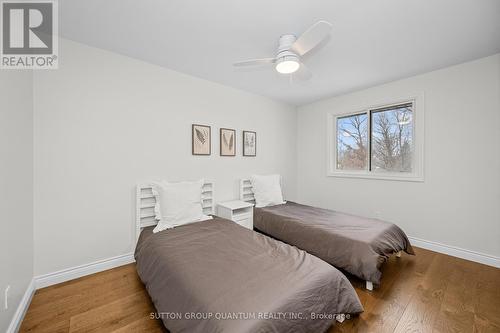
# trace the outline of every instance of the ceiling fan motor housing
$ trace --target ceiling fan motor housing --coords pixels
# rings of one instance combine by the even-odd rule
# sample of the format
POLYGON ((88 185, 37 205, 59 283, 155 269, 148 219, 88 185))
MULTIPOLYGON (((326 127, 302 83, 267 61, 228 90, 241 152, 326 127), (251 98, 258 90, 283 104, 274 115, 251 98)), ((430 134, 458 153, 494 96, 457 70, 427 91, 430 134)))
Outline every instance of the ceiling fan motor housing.
POLYGON ((279 45, 278 52, 276 58, 283 61, 284 60, 292 60, 299 61, 299 58, 297 54, 292 51, 291 52, 291 47, 296 40, 296 36, 291 34, 286 34, 288 35, 282 35, 279 40, 279 45))

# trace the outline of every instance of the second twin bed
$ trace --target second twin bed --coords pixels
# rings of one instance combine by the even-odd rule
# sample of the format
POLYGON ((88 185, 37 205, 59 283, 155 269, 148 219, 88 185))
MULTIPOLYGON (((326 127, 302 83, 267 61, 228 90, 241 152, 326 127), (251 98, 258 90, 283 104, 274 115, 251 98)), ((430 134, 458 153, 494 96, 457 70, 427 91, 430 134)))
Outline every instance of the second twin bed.
POLYGON ((373 290, 373 284, 379 284, 382 275, 380 270, 381 266, 391 254, 397 253, 399 257, 400 251, 414 255, 413 249, 405 233, 396 225, 382 220, 362 217, 290 202, 260 207, 254 192, 256 182, 260 182, 263 177, 266 184, 272 187, 278 187, 281 193, 280 176, 256 176, 254 180, 242 179, 240 185, 240 199, 257 203, 254 212, 254 228, 263 233, 304 250, 318 257, 336 267, 346 271, 366 281, 366 289, 373 290))

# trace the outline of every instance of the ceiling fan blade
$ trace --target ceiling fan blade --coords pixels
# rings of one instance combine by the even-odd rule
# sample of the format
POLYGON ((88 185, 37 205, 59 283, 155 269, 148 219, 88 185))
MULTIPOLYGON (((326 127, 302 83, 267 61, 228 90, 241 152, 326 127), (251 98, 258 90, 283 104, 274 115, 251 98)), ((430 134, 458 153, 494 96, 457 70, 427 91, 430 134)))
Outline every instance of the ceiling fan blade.
POLYGON ((233 63, 233 66, 237 67, 248 66, 255 66, 262 65, 271 64, 276 62, 276 58, 262 58, 260 59, 253 59, 242 61, 237 62, 233 63))
POLYGON ((308 67, 303 64, 305 63, 300 63, 300 67, 299 68, 293 75, 293 77, 297 79, 302 81, 306 81, 312 78, 312 74, 308 67))
POLYGON ((291 49, 298 54, 302 56, 311 50, 319 44, 326 38, 327 38, 332 28, 332 24, 326 21, 318 21, 307 30, 292 44, 291 49))

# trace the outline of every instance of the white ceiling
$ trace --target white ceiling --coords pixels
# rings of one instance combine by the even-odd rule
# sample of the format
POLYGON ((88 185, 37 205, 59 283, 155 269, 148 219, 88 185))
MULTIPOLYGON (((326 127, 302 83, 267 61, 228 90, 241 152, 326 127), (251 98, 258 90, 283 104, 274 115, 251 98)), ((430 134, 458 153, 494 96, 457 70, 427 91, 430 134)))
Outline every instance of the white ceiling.
POLYGON ((181 72, 276 99, 294 105, 301 105, 324 98, 433 70, 500 52, 500 0, 316 0, 209 0, 65 0, 59 2, 61 36, 66 38, 136 58, 181 72), (280 35, 290 33, 298 35, 320 18, 333 23, 332 35, 328 42, 306 56, 305 62, 313 73, 313 78, 305 83, 292 83, 286 78, 276 73, 272 67, 254 70, 232 68, 232 62, 249 58, 274 56, 280 35))

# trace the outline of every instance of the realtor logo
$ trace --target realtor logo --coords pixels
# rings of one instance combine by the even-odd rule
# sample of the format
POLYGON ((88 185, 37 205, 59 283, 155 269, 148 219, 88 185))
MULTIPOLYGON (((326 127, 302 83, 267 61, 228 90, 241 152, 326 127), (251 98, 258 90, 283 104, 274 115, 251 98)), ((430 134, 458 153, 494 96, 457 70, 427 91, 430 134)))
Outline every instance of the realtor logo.
POLYGON ((6 1, 1 1, 1 30, 1 68, 6 69, 56 69, 58 64, 57 57, 57 4, 55 0, 39 1, 6 1))

